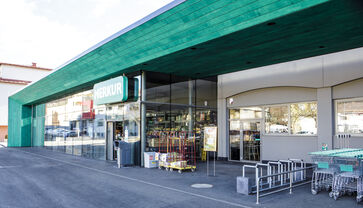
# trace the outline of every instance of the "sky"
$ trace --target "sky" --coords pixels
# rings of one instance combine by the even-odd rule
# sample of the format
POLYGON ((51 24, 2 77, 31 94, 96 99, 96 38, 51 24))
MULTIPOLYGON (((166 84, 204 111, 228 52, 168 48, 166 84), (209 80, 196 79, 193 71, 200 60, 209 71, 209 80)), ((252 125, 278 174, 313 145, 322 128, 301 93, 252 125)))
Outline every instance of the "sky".
POLYGON ((68 61, 99 42, 151 13, 172 1, 173 0, 0 0, 0 62, 29 65, 34 61, 39 67, 56 68, 68 61))

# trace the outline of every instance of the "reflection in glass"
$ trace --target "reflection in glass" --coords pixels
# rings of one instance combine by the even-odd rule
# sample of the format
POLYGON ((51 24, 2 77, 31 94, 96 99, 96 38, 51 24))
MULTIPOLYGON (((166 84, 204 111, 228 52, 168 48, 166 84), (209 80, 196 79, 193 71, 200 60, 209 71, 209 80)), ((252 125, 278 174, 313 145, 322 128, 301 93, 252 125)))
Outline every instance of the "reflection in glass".
POLYGON ((105 113, 104 106, 100 106, 94 107, 92 97, 93 97, 92 90, 90 90, 50 102, 46 104, 45 123, 45 127, 44 146, 47 148, 75 155, 101 159, 105 159, 105 129, 104 125, 105 119, 105 113))
POLYGON ((198 79, 195 81, 196 89, 196 105, 199 106, 211 107, 216 108, 217 106, 217 77, 208 77, 210 78, 198 79))
POLYGON ((243 160, 258 161, 260 161, 260 131, 261 127, 260 126, 260 122, 255 122, 246 121, 242 122, 242 128, 243 148, 243 160))
POLYGON ((239 119, 240 117, 240 113, 239 109, 230 109, 229 111, 229 115, 230 119, 239 119))
POLYGON ((268 134, 275 134, 273 133, 282 134, 288 134, 288 106, 275 106, 271 107, 266 107, 265 110, 265 132, 268 134))
POLYGON ((167 74, 160 73, 154 72, 145 72, 146 74, 146 101, 153 102, 166 103, 170 102, 171 89, 170 87, 171 79, 171 75, 167 74))
POLYGON ((188 104, 195 105, 195 100, 194 96, 195 90, 195 82, 194 80, 190 80, 190 81, 186 78, 176 77, 178 76, 172 76, 171 91, 171 103, 183 104, 190 105, 188 104))
POLYGON ((240 160, 240 141, 241 137, 240 133, 240 121, 238 120, 231 120, 230 123, 229 135, 230 145, 230 160, 240 160))
POLYGON ((240 119, 258 119, 262 118, 262 109, 259 107, 246 107, 244 108, 240 108, 240 119))
POLYGON ((363 102, 362 100, 350 101, 346 101, 342 100, 337 102, 337 116, 336 118, 337 128, 336 127, 337 133, 363 134, 363 102))
POLYGON ((304 103, 292 104, 290 105, 291 123, 291 132, 292 134, 305 135, 313 135, 317 133, 317 105, 314 101, 310 103, 304 103))

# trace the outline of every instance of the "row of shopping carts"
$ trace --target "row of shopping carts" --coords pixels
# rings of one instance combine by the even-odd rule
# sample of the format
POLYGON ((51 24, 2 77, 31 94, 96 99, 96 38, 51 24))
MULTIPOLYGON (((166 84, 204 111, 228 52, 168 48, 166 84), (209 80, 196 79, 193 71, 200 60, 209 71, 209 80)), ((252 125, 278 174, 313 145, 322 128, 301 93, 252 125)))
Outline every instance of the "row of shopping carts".
POLYGON ((159 162, 159 169, 163 168, 170 171, 176 170, 180 173, 185 170, 189 170, 194 171, 196 170, 196 153, 195 134, 191 132, 185 131, 159 131, 154 133, 155 137, 158 141, 158 146, 157 151, 156 158, 159 162))
POLYGON ((323 151, 308 153, 311 155, 313 162, 317 164, 316 170, 314 170, 312 178, 311 191, 314 195, 323 190, 330 191, 328 195, 336 200, 340 197, 344 195, 351 195, 356 194, 356 199, 358 203, 362 201, 363 197, 363 149, 344 148, 335 150, 323 151))

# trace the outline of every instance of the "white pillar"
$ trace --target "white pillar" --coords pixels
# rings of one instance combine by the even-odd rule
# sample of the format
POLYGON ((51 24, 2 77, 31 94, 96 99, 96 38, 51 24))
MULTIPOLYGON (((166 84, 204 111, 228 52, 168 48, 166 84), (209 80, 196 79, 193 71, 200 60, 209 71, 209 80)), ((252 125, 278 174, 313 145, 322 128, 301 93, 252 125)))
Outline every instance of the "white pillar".
POLYGON ((220 88, 221 83, 218 82, 218 92, 217 97, 218 95, 217 104, 217 115, 218 123, 217 121, 218 131, 218 152, 217 156, 219 157, 223 157, 227 158, 229 150, 228 149, 229 146, 228 143, 229 142, 227 129, 227 111, 226 100, 223 96, 221 92, 221 86, 220 88))
POLYGON ((317 144, 318 150, 322 150, 321 149, 323 143, 327 144, 329 150, 333 149, 333 123, 334 125, 333 116, 333 111, 332 94, 332 90, 329 86, 325 88, 321 88, 317 89, 317 96, 318 116, 317 114, 318 122, 318 142, 317 144))

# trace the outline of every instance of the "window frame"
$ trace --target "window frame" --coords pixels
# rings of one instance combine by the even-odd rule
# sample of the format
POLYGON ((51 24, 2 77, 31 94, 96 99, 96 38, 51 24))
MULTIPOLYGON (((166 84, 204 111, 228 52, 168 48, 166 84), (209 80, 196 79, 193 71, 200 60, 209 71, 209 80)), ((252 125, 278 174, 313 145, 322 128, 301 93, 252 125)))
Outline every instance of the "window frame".
POLYGON ((291 106, 292 104, 311 103, 315 103, 317 106, 318 104, 316 100, 310 100, 312 101, 294 102, 288 103, 261 105, 240 106, 226 108, 228 109, 228 117, 227 122, 228 120, 228 126, 230 125, 230 121, 233 120, 241 120, 239 121, 246 120, 257 120, 255 119, 230 119, 230 110, 233 109, 237 109, 251 107, 257 107, 261 108, 262 112, 262 117, 258 119, 261 120, 261 135, 266 136, 278 136, 287 137, 291 136, 298 137, 316 137, 318 134, 318 108, 317 111, 316 117, 317 133, 315 134, 310 134, 306 135, 302 134, 292 134, 291 127, 291 106), (266 118, 265 111, 267 107, 278 107, 281 106, 287 106, 288 110, 288 133, 266 133, 265 125, 266 123, 266 118))
POLYGON ((351 102, 358 101, 363 102, 363 97, 357 97, 355 98, 345 98, 335 99, 334 102, 334 118, 335 116, 334 123, 334 131, 335 135, 344 134, 349 134, 354 137, 363 137, 363 133, 350 133, 346 132, 338 133, 338 103, 341 102, 351 102))

